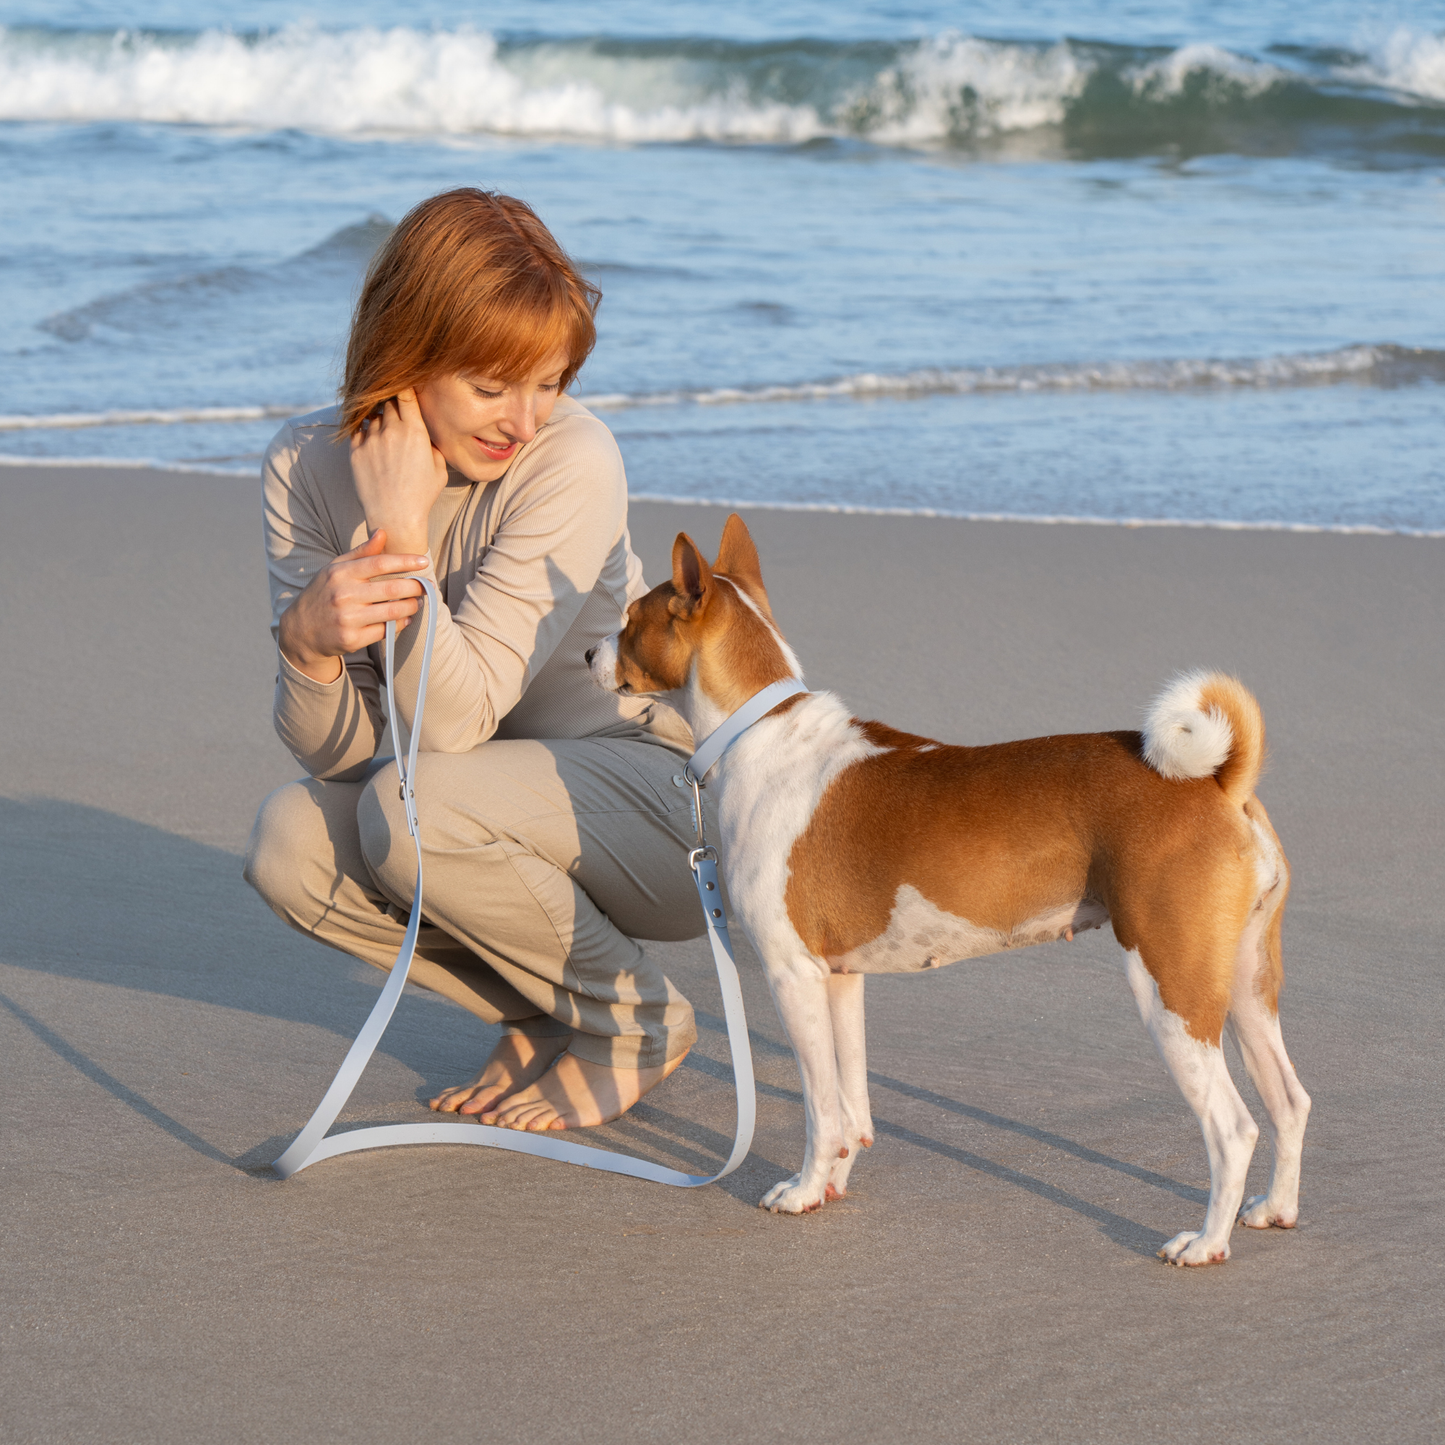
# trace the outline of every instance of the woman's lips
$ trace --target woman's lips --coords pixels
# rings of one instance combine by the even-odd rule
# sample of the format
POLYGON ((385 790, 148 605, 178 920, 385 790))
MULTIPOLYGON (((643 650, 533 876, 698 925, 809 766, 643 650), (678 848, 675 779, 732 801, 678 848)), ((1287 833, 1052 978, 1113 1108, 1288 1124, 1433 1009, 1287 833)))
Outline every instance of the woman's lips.
POLYGON ((497 446, 487 442, 480 438, 473 437, 478 445, 488 457, 494 460, 501 460, 509 458, 513 453, 518 445, 515 441, 502 446, 497 446))

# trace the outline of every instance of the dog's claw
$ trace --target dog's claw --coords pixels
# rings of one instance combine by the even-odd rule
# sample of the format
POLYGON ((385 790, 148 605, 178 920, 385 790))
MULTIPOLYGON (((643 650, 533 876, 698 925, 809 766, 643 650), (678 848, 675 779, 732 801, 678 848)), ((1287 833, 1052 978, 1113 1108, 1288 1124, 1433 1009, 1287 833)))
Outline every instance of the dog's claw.
POLYGON ((1225 1262, 1230 1256, 1228 1243, 1211 1251, 1203 1242, 1203 1236, 1200 1232, 1186 1231, 1178 1234, 1157 1251, 1157 1256, 1167 1263, 1181 1267, 1199 1266, 1225 1262))

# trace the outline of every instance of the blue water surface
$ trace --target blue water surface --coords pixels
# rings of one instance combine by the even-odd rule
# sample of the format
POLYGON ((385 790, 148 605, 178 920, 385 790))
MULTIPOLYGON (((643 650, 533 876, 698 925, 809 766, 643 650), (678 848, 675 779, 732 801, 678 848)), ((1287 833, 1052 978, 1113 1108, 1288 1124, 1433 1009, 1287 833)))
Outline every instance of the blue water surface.
POLYGON ((0 6, 0 459, 105 458, 251 471, 279 417, 329 401, 360 272, 390 224, 423 196, 452 185, 494 186, 529 199, 603 289, 599 345, 576 387, 614 427, 638 494, 993 514, 1206 520, 1445 531, 1440 415, 1445 361, 1445 41, 1437 6, 1414 4, 874 4, 382 4, 62 3, 0 6))

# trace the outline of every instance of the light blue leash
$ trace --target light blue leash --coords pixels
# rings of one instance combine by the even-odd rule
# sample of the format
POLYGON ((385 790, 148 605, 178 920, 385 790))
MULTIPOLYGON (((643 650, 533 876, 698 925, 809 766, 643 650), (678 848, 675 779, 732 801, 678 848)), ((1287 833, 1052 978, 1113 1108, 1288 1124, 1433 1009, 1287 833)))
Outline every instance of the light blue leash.
MULTIPOLYGON (((312 1117, 272 1167, 285 1179, 316 1162, 354 1151, 412 1144, 467 1144, 503 1149, 686 1188, 710 1184, 733 1172, 748 1154, 755 1126, 755 1089, 744 1007, 719 884, 716 852, 704 839, 700 801, 697 812, 699 846, 690 852, 689 861, 705 916, 721 990, 736 1088, 737 1116, 734 1144, 725 1165, 713 1175, 693 1175, 634 1157, 576 1143, 549 1133, 512 1130, 462 1120, 374 1126, 327 1136, 327 1132, 346 1103, 390 1021, 407 979, 422 920, 423 866, 413 782, 440 601, 434 582, 418 576, 427 596, 427 625, 415 714, 405 758, 396 747, 402 799, 417 858, 416 880, 407 932, 383 990, 312 1117)), ((712 734, 688 763, 686 774, 695 789, 732 740, 784 698, 806 690, 800 679, 792 679, 763 690, 712 734)), ((387 622, 385 642, 385 665, 389 720, 394 747, 401 738, 395 706, 395 623, 387 622)))

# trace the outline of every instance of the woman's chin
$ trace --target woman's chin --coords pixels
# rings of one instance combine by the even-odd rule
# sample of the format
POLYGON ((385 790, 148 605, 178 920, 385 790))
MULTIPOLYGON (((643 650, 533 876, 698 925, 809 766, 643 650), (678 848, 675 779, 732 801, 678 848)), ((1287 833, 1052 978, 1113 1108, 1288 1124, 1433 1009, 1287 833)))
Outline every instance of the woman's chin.
POLYGON ((498 461, 474 450, 466 453, 444 453, 449 466, 449 484, 468 484, 494 481, 501 477, 511 465, 512 456, 498 461))

